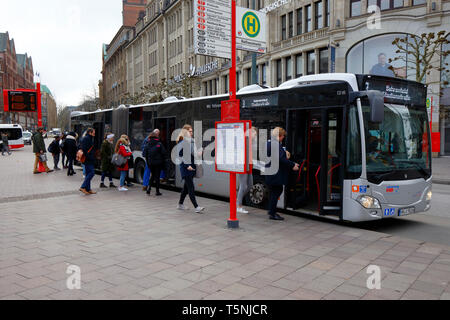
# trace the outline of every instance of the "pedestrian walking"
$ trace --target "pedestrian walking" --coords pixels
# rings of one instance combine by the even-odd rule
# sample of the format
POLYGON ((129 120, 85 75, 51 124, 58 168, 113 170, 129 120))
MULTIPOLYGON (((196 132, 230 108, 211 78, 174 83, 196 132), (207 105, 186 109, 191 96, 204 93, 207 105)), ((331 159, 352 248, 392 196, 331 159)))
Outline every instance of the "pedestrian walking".
POLYGON ((97 194, 91 188, 91 181, 95 174, 94 168, 95 162, 95 149, 94 145, 95 129, 89 128, 86 132, 85 137, 81 141, 81 150, 85 159, 84 163, 85 169, 85 178, 83 184, 79 190, 87 195, 97 194))
POLYGON ((249 212, 243 208, 243 200, 244 198, 250 190, 253 185, 253 177, 252 168, 258 168, 257 161, 253 160, 257 158, 257 129, 253 126, 250 133, 250 138, 252 141, 252 164, 251 169, 249 174, 239 174, 238 177, 239 185, 239 189, 237 199, 237 212, 240 213, 248 214, 249 212))
POLYGON ((126 159, 125 163, 121 166, 116 167, 120 173, 120 181, 119 188, 118 190, 122 192, 128 191, 128 190, 125 186, 125 181, 129 170, 128 159, 131 157, 132 153, 128 145, 129 143, 126 136, 123 135, 117 142, 115 148, 115 153, 120 155, 126 159))
POLYGON ((68 163, 68 167, 67 176, 72 176, 76 173, 73 168, 73 164, 76 157, 77 150, 77 144, 76 140, 78 136, 75 132, 70 132, 66 137, 66 138, 63 145, 63 150, 65 155, 66 155, 68 163))
POLYGON ((106 177, 108 177, 110 182, 109 187, 112 188, 116 188, 113 182, 112 175, 114 170, 114 166, 111 162, 114 151, 113 147, 114 135, 111 133, 106 135, 105 139, 102 144, 101 149, 101 168, 102 172, 100 188, 107 188, 104 182, 106 177))
POLYGON ((155 130, 150 136, 150 140, 146 147, 145 153, 147 162, 150 168, 151 173, 151 177, 147 191, 147 194, 150 195, 153 182, 156 186, 156 196, 161 196, 160 189, 160 178, 163 167, 167 158, 167 152, 164 146, 159 139, 158 135, 160 130, 155 130))
POLYGON ((43 136, 44 128, 40 127, 34 134, 32 137, 33 147, 33 153, 35 153, 35 160, 33 173, 35 174, 39 174, 40 173, 38 169, 39 162, 42 162, 43 167, 45 168, 45 172, 49 173, 55 171, 50 169, 49 169, 47 165, 46 154, 46 149, 44 140, 43 136))
POLYGON ((54 163, 54 170, 58 170, 57 171, 61 170, 58 166, 61 152, 60 145, 60 137, 58 136, 56 136, 54 140, 49 146, 47 150, 52 154, 54 163))
POLYGON ((4 156, 5 152, 9 154, 7 155, 11 155, 11 153, 9 147, 8 134, 6 132, 2 132, 1 134, 2 146, 2 156, 4 156))
POLYGON ((197 167, 195 163, 195 151, 196 153, 194 142, 192 138, 193 136, 193 130, 191 125, 185 125, 181 131, 178 137, 177 142, 177 150, 179 158, 180 164, 180 170, 181 176, 184 181, 184 186, 182 191, 180 197, 179 203, 177 208, 180 210, 186 210, 186 207, 184 205, 184 201, 187 195, 189 195, 191 201, 194 206, 196 213, 202 213, 205 209, 204 207, 200 207, 196 201, 195 192, 195 187, 193 182, 196 172, 197 167))
POLYGON ((270 220, 285 220, 276 211, 279 198, 283 192, 284 186, 288 184, 289 175, 290 171, 299 171, 299 165, 287 159, 287 151, 282 146, 282 142, 286 136, 286 131, 282 128, 277 127, 272 132, 272 140, 269 140, 267 144, 267 151, 268 155, 272 160, 271 164, 267 164, 266 167, 275 165, 277 169, 276 173, 271 175, 266 175, 266 184, 268 185, 270 194, 269 199, 269 205, 268 212, 270 220), (278 153, 278 157, 271 154, 272 146, 278 153))

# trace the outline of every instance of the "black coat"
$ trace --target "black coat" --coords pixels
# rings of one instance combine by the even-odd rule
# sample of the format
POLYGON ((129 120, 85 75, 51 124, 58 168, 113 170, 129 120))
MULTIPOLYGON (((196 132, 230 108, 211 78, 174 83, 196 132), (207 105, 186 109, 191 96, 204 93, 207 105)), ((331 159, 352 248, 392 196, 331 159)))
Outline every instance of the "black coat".
POLYGON ((165 162, 167 158, 167 152, 164 146, 158 138, 151 138, 149 142, 147 144, 145 150, 144 148, 144 153, 147 163, 149 166, 156 165, 163 165, 165 162))
POLYGON ((77 147, 77 143, 74 137, 70 138, 69 135, 65 140, 63 146, 63 150, 66 155, 69 159, 75 159, 78 148, 77 147))
POLYGON ((94 165, 95 163, 95 151, 96 151, 94 147, 94 137, 91 137, 93 136, 87 134, 81 141, 81 148, 86 158, 85 165, 94 165))
MULTIPOLYGON (((286 152, 278 141, 272 141, 274 142, 269 141, 267 144, 267 152, 269 157, 271 157, 271 143, 278 145, 274 148, 278 149, 279 155, 279 166, 278 170, 275 174, 271 175, 266 175, 266 184, 269 185, 279 185, 277 186, 287 185, 289 181, 289 175, 291 171, 295 165, 295 163, 287 159, 286 152)), ((269 168, 271 164, 267 164, 266 167, 269 168)))

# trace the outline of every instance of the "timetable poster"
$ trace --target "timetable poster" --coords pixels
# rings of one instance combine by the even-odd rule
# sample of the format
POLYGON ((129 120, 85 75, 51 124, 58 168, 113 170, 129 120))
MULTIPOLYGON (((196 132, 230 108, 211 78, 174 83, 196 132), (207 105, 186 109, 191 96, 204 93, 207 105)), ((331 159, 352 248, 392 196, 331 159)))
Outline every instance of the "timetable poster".
POLYGON ((216 160, 217 170, 225 172, 245 173, 247 164, 246 163, 246 138, 245 134, 246 124, 243 122, 239 123, 218 123, 216 133, 216 160))

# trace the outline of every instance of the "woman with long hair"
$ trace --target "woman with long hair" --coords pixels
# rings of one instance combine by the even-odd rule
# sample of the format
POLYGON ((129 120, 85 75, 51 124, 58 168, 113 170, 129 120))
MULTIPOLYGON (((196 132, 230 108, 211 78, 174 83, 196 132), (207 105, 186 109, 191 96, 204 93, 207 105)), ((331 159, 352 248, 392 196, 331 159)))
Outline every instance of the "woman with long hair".
POLYGON ((117 141, 115 148, 115 153, 117 153, 124 157, 126 161, 122 166, 118 167, 117 168, 120 173, 120 183, 119 188, 118 190, 122 192, 124 191, 128 191, 128 190, 125 186, 125 180, 127 176, 129 168, 128 164, 128 160, 132 153, 129 149, 128 144, 129 146, 129 141, 127 140, 127 136, 123 135, 122 135, 120 139, 117 141))
POLYGON ((186 207, 184 205, 184 201, 187 195, 189 195, 191 201, 194 206, 196 213, 201 213, 206 209, 199 206, 196 200, 195 193, 195 189, 193 180, 196 174, 197 167, 195 163, 195 147, 193 139, 193 130, 191 125, 185 125, 181 131, 177 139, 177 146, 178 154, 180 161, 180 168, 181 176, 184 181, 184 186, 182 191, 180 197, 179 203, 177 208, 180 210, 186 210, 186 207))

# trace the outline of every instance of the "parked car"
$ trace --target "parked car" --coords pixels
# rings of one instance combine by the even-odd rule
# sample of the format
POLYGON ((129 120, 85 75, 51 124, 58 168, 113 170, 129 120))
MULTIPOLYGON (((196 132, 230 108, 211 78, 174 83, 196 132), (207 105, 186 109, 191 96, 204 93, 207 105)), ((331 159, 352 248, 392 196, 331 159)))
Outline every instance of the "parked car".
POLYGON ((31 141, 32 133, 28 131, 24 131, 23 134, 23 140, 25 145, 31 145, 32 143, 31 141))

